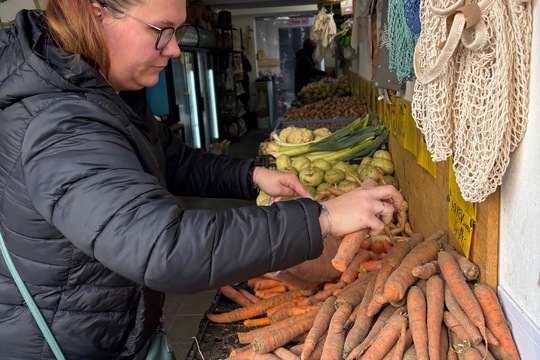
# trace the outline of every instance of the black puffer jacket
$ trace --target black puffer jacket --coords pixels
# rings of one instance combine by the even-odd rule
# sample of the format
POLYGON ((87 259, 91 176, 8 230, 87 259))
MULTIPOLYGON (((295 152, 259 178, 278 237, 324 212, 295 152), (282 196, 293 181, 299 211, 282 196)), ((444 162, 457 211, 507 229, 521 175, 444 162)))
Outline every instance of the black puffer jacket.
MULTIPOLYGON (((264 208, 250 207, 217 211, 186 211, 174 195, 253 198, 249 176, 253 161, 216 156, 186 147, 165 127, 155 121, 142 118, 118 96, 100 75, 79 57, 56 48, 43 30, 43 14, 22 10, 10 29, 0 30, 0 229, 16 266, 68 359, 102 359, 130 358, 155 331, 161 311, 162 292, 195 292, 232 283, 271 271, 285 268, 320 255, 322 242, 318 220, 319 205, 311 200, 286 202, 264 208)), ((51 359, 52 355, 3 262, 0 258, 0 359, 51 359)))

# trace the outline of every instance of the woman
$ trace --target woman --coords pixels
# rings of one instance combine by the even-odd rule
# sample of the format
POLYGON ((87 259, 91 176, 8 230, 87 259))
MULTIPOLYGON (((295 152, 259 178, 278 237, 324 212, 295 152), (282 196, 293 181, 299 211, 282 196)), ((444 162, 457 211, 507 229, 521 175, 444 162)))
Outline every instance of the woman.
MULTIPOLYGON (((180 55, 176 40, 181 37, 186 13, 185 0, 49 0, 46 13, 22 10, 9 28, 0 32, 0 232, 15 263, 67 359, 128 359, 144 357, 143 349, 159 325, 164 292, 190 293, 230 284, 318 257, 323 249, 323 234, 341 235, 367 227, 374 233, 381 231, 401 202, 401 196, 392 186, 353 192, 325 203, 328 213, 321 212, 321 205, 310 199, 282 202, 266 207, 249 207, 216 211, 186 210, 176 195, 254 199, 258 187, 274 197, 304 197, 309 195, 295 176, 254 166, 254 161, 209 154, 187 147, 163 125, 155 120, 132 92, 156 84, 169 59, 180 55)), ((0 359, 49 359, 54 358, 4 264, 0 259, 0 359)))

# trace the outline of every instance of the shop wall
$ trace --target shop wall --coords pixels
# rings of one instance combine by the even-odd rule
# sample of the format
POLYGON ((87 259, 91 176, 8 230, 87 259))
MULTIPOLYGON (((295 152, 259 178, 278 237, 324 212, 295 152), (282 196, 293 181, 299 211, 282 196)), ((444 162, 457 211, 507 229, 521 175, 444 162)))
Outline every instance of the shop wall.
POLYGON ((0 17, 2 22, 14 20, 16 13, 22 9, 35 9, 36 7, 33 0, 7 0, 9 1, 0 4, 0 17))
MULTIPOLYGON (((538 158, 540 151, 540 124, 537 120, 540 109, 540 6, 537 0, 533 0, 533 30, 530 90, 529 118, 527 131, 524 139, 516 151, 512 154, 511 161, 500 190, 500 213, 498 275, 499 294, 507 312, 511 311, 517 314, 512 325, 520 334, 521 350, 531 354, 531 348, 537 357, 540 353, 540 236, 540 222, 537 217, 540 216, 540 193, 535 184, 540 184, 540 162, 538 158)), ((359 45, 359 55, 357 60, 353 62, 353 71, 367 80, 371 79, 371 63, 367 39, 363 39, 359 45)), ((413 83, 408 83, 406 91, 401 96, 410 102, 413 92, 413 83)))

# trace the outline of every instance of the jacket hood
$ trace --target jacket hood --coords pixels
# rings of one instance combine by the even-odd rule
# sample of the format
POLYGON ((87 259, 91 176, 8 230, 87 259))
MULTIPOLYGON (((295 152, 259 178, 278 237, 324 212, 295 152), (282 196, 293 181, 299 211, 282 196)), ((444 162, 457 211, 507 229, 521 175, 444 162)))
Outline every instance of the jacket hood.
POLYGON ((69 53, 59 48, 48 33, 44 13, 40 11, 21 10, 9 28, 0 30, 0 110, 14 103, 38 94, 51 93, 64 91, 77 92, 85 92, 91 89, 102 88, 110 92, 115 92, 101 75, 77 54, 69 53))

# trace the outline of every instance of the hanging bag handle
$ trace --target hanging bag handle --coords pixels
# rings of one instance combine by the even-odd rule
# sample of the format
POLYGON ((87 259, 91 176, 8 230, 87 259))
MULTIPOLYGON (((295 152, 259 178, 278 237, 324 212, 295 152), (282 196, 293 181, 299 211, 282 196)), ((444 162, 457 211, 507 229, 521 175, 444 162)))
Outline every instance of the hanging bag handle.
POLYGON ((17 286, 39 327, 57 360, 66 360, 61 350, 48 326, 26 286, 19 274, 14 264, 3 239, 3 238, 0 232, 0 250, 8 268, 17 286))

